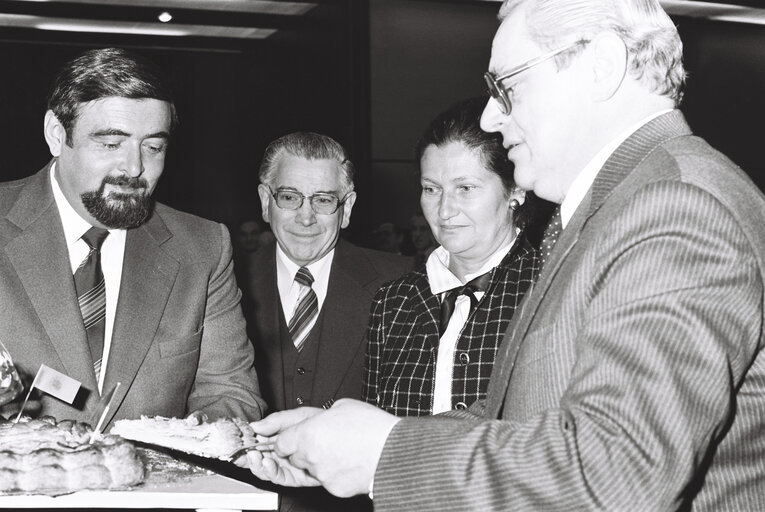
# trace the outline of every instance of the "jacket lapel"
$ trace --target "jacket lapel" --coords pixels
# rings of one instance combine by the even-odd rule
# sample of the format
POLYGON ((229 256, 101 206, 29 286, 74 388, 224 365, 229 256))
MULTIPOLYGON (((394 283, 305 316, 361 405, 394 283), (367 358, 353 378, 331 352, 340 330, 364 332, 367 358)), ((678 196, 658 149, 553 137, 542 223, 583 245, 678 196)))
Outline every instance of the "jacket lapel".
POLYGON ((281 410, 286 408, 282 371, 283 366, 282 347, 282 334, 281 327, 283 320, 283 315, 277 281, 276 254, 276 241, 258 252, 257 258, 253 262, 252 280, 250 286, 255 310, 254 321, 255 325, 250 327, 254 337, 253 342, 256 348, 256 365, 259 379, 264 379, 269 381, 260 387, 265 390, 271 390, 273 396, 264 396, 268 403, 281 410))
POLYGON ((20 194, 16 203, 6 218, 21 229, 20 234, 8 243, 5 250, 25 290, 48 337, 47 341, 58 356, 65 373, 82 382, 83 386, 92 390, 97 389, 95 376, 90 363, 90 353, 74 286, 68 253, 59 214, 53 197, 49 176, 50 163, 34 177, 20 194))
POLYGON ((359 322, 363 322, 365 327, 367 323, 367 315, 360 319, 358 313, 358 304, 371 304, 369 293, 364 287, 377 277, 377 273, 368 261, 364 253, 359 249, 340 240, 337 244, 330 275, 328 291, 323 305, 324 313, 323 326, 316 367, 320 369, 322 377, 314 381, 313 395, 317 397, 333 397, 339 388, 359 350, 364 350, 366 339, 366 333, 359 338, 359 322))
POLYGON ((128 391, 153 341, 166 304, 179 270, 179 262, 162 250, 161 244, 173 236, 156 212, 149 221, 140 227, 128 230, 117 311, 115 319, 108 364, 103 388, 106 393, 120 381, 120 388, 114 399, 116 405, 111 408, 107 421, 111 420, 128 391))
POLYGON ((495 418, 500 416, 503 403, 519 351, 550 286, 590 220, 618 189, 632 189, 633 171, 647 155, 660 145, 673 138, 691 134, 681 111, 675 110, 649 121, 626 139, 607 160, 597 175, 587 195, 577 209, 569 223, 563 231, 537 281, 525 297, 520 313, 515 315, 499 349, 493 375, 488 389, 485 413, 487 417, 495 418))

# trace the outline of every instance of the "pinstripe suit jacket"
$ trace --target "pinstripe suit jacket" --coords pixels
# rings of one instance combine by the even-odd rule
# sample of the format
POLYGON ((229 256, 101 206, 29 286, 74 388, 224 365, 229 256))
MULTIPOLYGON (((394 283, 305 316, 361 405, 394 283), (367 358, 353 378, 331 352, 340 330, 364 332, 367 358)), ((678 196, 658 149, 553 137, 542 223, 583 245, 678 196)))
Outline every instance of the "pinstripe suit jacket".
MULTIPOLYGON (((375 297, 372 308, 364 373, 363 399, 399 416, 431 415, 434 389, 436 357, 439 344, 439 332, 440 300, 432 294, 427 274, 424 265, 379 289, 375 297)), ((491 280, 485 294, 463 327, 456 345, 452 389, 452 404, 468 405, 485 396, 497 349, 510 320, 524 294, 534 280, 539 262, 534 249, 521 234, 513 247, 498 266, 492 270, 491 280)))
POLYGON ((655 118, 627 139, 605 163, 586 198, 562 234, 545 267, 501 344, 486 399, 465 411, 424 418, 404 418, 388 437, 375 477, 375 510, 466 510, 765 511, 765 354, 763 350, 763 274, 765 270, 765 199, 740 169, 690 132, 680 111, 655 118))

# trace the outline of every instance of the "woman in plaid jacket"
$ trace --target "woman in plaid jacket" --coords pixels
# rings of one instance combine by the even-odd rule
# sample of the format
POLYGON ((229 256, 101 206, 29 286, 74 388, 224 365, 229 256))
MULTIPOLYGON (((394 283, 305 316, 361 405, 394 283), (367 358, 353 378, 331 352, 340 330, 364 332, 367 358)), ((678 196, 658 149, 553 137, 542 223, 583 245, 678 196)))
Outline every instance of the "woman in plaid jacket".
POLYGON ((535 278, 539 263, 536 251, 522 233, 529 208, 524 192, 514 185, 511 163, 507 160, 501 137, 480 130, 480 117, 486 98, 473 98, 456 104, 431 122, 417 146, 422 191, 421 206, 433 234, 440 245, 422 266, 379 289, 372 305, 363 386, 363 399, 398 416, 417 416, 464 408, 485 395, 497 348, 522 297, 535 278))

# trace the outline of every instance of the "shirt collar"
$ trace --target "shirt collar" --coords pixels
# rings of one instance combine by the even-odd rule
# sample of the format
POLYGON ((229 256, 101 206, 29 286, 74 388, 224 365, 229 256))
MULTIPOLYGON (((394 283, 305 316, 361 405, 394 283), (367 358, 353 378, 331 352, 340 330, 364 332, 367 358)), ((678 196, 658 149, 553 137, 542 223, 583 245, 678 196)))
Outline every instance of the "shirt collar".
POLYGON ((657 117, 673 110, 674 109, 663 109, 644 118, 627 129, 614 138, 601 149, 588 163, 577 176, 572 183, 567 192, 563 201, 560 206, 561 212, 561 223, 564 229, 576 210, 586 195, 600 170, 611 155, 626 139, 644 125, 657 117))
POLYGON ((92 226, 75 211, 64 195, 59 185, 55 176, 55 172, 56 162, 54 161, 50 169, 50 177, 53 194, 63 226, 65 238, 68 247, 81 238, 84 233, 89 230, 92 226))
MULTIPOLYGON (((449 267, 450 253, 442 246, 438 246, 430 255, 426 262, 426 269, 431 291, 436 296, 441 293, 463 285, 459 278, 453 274, 449 267)), ((516 227, 514 236, 509 243, 503 246, 493 253, 481 268, 475 273, 466 274, 465 278, 467 282, 478 276, 484 274, 499 265, 515 244, 518 239, 520 230, 516 227)))
MULTIPOLYGON (((280 282, 280 289, 288 290, 292 285, 295 276, 300 266, 293 262, 281 248, 278 242, 276 244, 277 266, 277 278, 280 282)), ((319 280, 321 276, 328 272, 332 261, 335 249, 333 248, 324 256, 318 260, 306 266, 313 276, 315 281, 319 280)))

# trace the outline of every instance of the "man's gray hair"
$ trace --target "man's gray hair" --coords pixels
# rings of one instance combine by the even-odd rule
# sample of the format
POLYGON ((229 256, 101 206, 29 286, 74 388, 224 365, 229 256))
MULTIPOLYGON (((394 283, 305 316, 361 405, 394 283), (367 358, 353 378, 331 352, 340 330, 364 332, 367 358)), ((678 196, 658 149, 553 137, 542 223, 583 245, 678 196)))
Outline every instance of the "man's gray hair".
POLYGON ((311 132, 295 132, 283 136, 271 142, 265 150, 259 172, 259 178, 261 183, 271 186, 274 172, 280 160, 285 153, 298 157, 310 160, 328 159, 338 161, 342 172, 341 180, 345 188, 344 195, 354 189, 353 179, 354 167, 348 156, 347 152, 343 146, 332 138, 328 136, 311 132))
MULTIPOLYGON (((544 48, 553 49, 579 39, 588 40, 606 30, 618 35, 625 44, 630 58, 628 73, 647 87, 651 92, 674 99, 676 107, 681 102, 686 74, 682 62, 682 43, 674 23, 660 5, 658 0, 505 0, 497 16, 502 20, 515 10, 521 8, 525 10, 528 31, 535 42, 544 48)), ((564 67, 571 53, 565 51, 556 61, 559 67, 564 67)))

